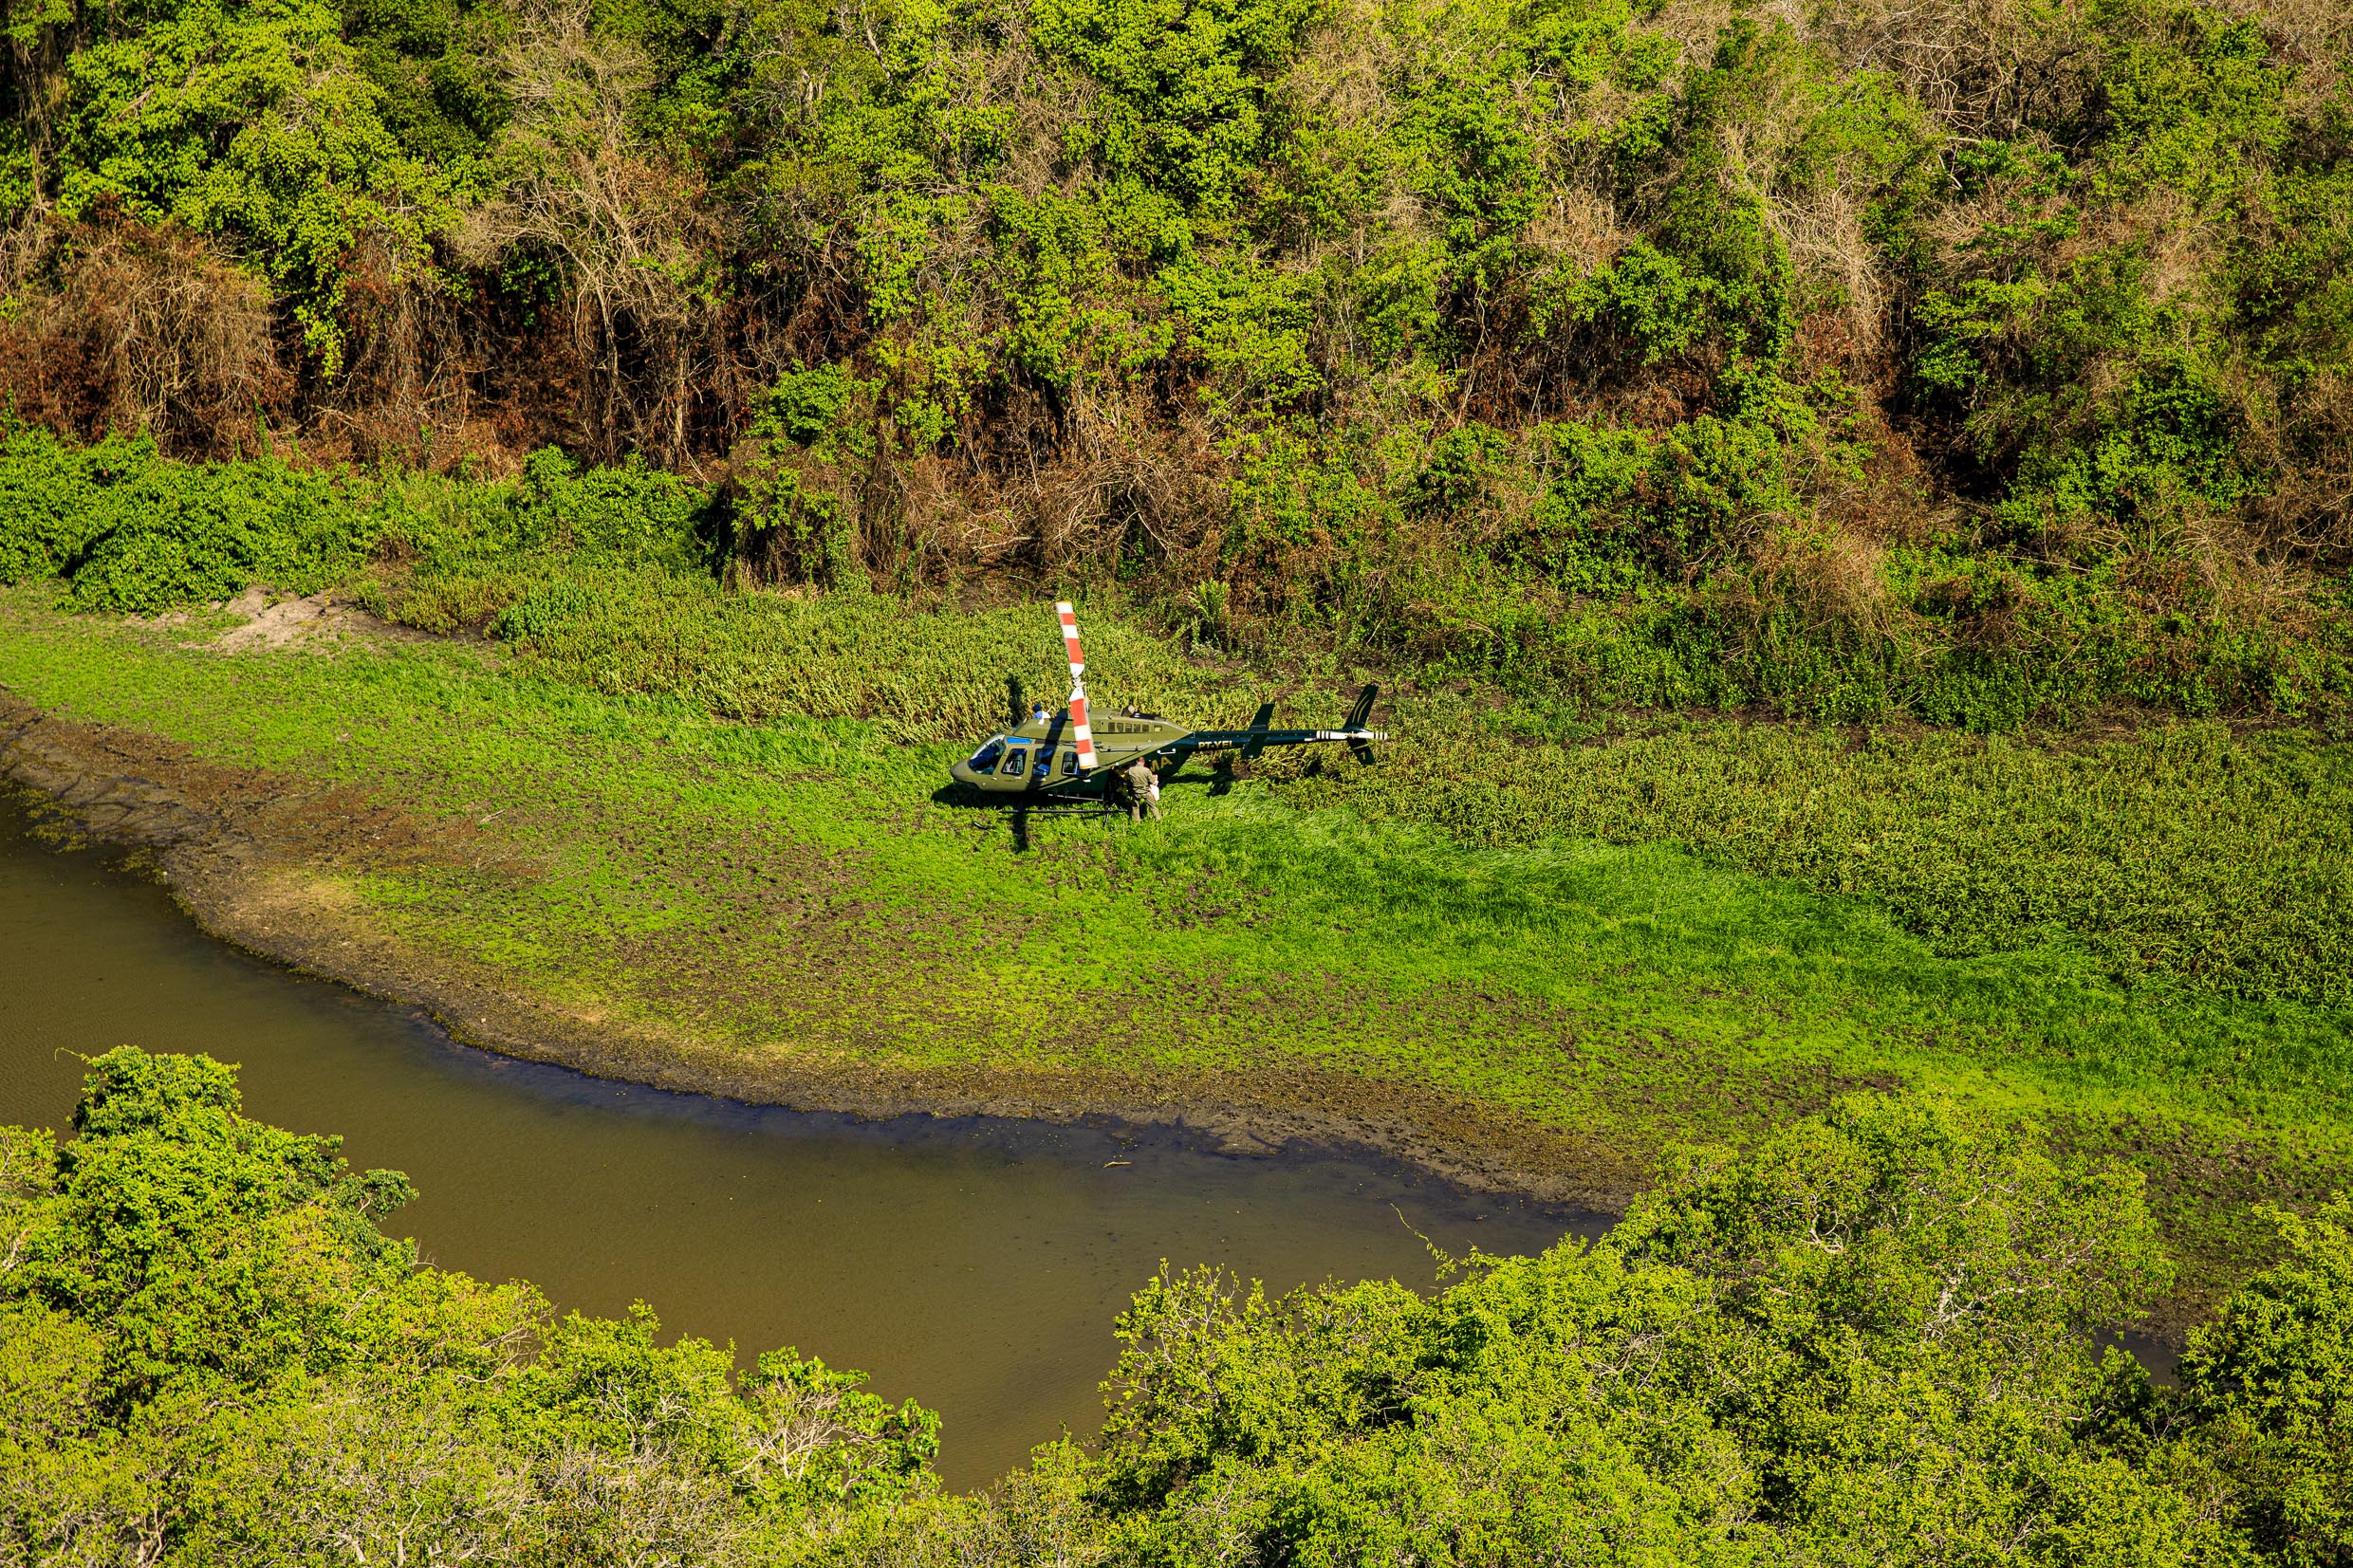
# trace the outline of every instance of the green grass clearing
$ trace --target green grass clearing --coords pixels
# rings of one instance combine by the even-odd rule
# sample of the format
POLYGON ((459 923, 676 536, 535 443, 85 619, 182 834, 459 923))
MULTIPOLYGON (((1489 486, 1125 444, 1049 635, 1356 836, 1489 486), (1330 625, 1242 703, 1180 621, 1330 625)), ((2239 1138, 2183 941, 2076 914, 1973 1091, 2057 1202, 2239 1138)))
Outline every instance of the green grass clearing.
MULTIPOLYGON (((569 1008, 685 1031, 754 1061, 808 1057, 919 1085, 927 1075, 1024 1074, 1253 1093, 1381 1100, 1389 1087, 1437 1096, 1558 1134, 1612 1172, 1637 1171, 1670 1139, 1750 1135, 1855 1082, 1917 1084, 1997 1111, 2029 1112, 2153 1167, 2177 1245, 2220 1259, 2237 1248, 2237 1201, 2257 1193, 2307 1202, 2353 1166, 2344 1007, 2242 995, 2144 963, 2125 985, 2110 954, 2052 921, 2003 926, 1998 943, 1902 929, 1902 906, 1822 850, 1853 819, 1881 822, 1909 798, 1948 802, 1919 831, 1955 864, 1977 851, 1997 891, 2046 821, 2076 821, 2082 863, 2158 811, 2149 789, 2083 794, 2084 776, 2256 780, 2176 793, 2171 843, 2210 856, 2185 881, 2261 876, 2269 848, 2230 857, 2247 819, 2210 803, 2294 798, 2277 841, 2325 845, 2324 811, 2344 787, 2344 747, 2164 731, 2070 756, 1884 736, 1855 751, 1819 735, 1721 724, 1550 751, 1553 807, 1599 832, 1444 830, 1398 807, 1429 768, 1409 751, 1361 778, 1253 779, 1222 797, 1178 785, 1167 823, 1134 830, 1049 819, 1019 854, 997 818, 932 801, 954 747, 880 718, 720 718, 690 699, 599 693, 500 650, 460 642, 229 655, 184 644, 191 629, 65 617, 24 590, 0 598, 0 683, 47 709, 179 740, 206 758, 364 786, 430 820, 471 826, 468 854, 419 866, 331 868, 374 921, 420 950, 497 967, 516 987, 569 1008), (1745 843, 1835 870, 1858 896, 1739 869, 1745 843), (1693 778, 1745 780, 1732 806, 1709 816, 1693 778), (1607 842, 1708 820, 1693 852, 1667 842, 1607 842), (2281 766, 2311 781, 2302 797, 2274 786, 2281 766)), ((1886 856, 1916 876, 1932 853, 1886 856)))

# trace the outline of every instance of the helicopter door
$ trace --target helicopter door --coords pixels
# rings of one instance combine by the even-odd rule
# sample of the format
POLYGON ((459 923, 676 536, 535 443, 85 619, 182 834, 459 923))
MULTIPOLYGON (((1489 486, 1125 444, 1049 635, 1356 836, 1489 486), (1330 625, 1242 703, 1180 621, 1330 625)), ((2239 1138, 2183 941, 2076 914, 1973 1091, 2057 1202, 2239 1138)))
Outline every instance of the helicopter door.
POLYGON ((1026 778, 1028 748, 1021 745, 1011 745, 1007 747, 995 775, 1018 788, 1026 778))

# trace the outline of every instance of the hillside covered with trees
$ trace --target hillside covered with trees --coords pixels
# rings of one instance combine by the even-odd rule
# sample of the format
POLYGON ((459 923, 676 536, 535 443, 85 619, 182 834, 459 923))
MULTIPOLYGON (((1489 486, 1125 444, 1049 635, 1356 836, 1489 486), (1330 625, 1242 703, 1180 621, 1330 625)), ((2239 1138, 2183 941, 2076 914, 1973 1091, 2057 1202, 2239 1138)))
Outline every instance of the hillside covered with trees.
MULTIPOLYGON (((1561 704, 1770 705, 1794 715, 2005 729, 2123 703, 2204 714, 2342 714, 2353 531, 2351 28, 2321 0, 1851 0, 1745 7, 1707 0, 9 0, 0 117, 0 393, 15 417, 81 439, 142 433, 165 454, 511 475, 538 450, 686 475, 649 501, 648 529, 686 512, 709 564, 741 584, 814 584, 966 604, 1072 584, 1107 592, 1162 631, 1262 654, 1297 645, 1488 680, 1561 704)), ((220 574, 286 567, 267 507, 224 523, 196 499, 118 544, 155 581, 91 594, 135 604, 217 594, 220 574)), ((68 574, 103 541, 51 541, 68 574)))

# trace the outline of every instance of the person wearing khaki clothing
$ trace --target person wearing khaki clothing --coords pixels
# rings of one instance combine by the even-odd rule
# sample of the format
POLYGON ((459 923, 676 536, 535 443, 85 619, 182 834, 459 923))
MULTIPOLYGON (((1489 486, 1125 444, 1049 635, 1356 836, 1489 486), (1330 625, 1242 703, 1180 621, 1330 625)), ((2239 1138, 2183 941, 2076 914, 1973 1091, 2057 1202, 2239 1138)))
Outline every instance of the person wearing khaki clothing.
POLYGON ((1140 821, 1147 810, 1155 821, 1160 819, 1156 775, 1139 756, 1123 773, 1131 821, 1140 821))

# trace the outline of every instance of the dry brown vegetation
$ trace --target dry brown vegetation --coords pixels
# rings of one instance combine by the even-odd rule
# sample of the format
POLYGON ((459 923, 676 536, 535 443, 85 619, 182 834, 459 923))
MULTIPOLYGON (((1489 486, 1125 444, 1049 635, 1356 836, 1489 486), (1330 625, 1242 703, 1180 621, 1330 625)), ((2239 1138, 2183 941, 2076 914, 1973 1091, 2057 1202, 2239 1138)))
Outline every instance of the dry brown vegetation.
POLYGON ((227 455, 252 448, 261 428, 285 419, 296 383, 281 354, 275 314, 266 286, 230 263, 213 244, 176 227, 145 225, 110 212, 91 221, 33 229, 47 250, 34 264, 45 284, 27 289, 19 311, 0 323, 0 378, 17 416, 90 435, 107 430, 150 431, 173 449, 203 455, 227 455))
POLYGON ((1724 621, 1867 640, 1944 628, 1968 649, 2012 648, 2048 578, 2120 558, 2149 608, 2307 638, 2353 549, 2353 437, 2332 261, 2282 274, 2288 249, 2331 256, 2349 28, 2336 9, 2298 0, 1773 4, 1677 0, 1547 55, 1541 18, 1478 3, 1243 7, 1233 58, 1162 58, 1148 28, 1109 65, 1086 52, 1131 23, 1116 0, 1020 0, 926 23, 859 8, 715 7, 691 39, 603 26, 584 0, 491 0, 442 46, 495 103, 469 170, 415 233, 373 208, 339 258, 329 360, 296 328, 297 301, 235 231, 197 235, 119 200, 66 212, 37 174, 75 156, 65 66, 91 19, 12 45, 37 198, 13 215, 0 328, 0 389, 19 416, 83 435, 143 430, 176 454, 282 453, 505 474, 551 443, 598 463, 636 456, 717 486, 738 515, 734 581, 940 589, 969 600, 1047 581, 1126 579, 1180 623, 1204 581, 1237 614, 1380 622, 1402 648, 1491 657, 1498 572, 1527 616, 1554 617, 1623 563, 1699 595, 1724 621), (2200 147, 2185 170, 2150 174, 2117 120, 2118 83, 2161 55, 2200 147), (2230 120, 2221 29, 2256 22, 2279 134, 2230 120), (781 435, 779 384, 825 366, 848 378, 824 420, 781 435), (1899 580, 1920 551, 1982 555, 1982 568, 1899 580), (1607 465, 1555 450, 1569 425, 1615 439, 1607 465))

